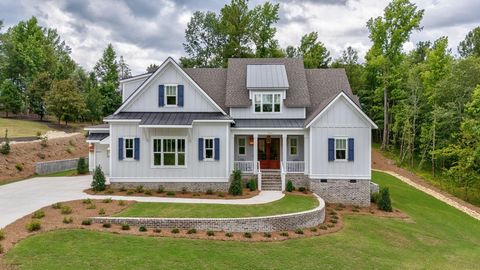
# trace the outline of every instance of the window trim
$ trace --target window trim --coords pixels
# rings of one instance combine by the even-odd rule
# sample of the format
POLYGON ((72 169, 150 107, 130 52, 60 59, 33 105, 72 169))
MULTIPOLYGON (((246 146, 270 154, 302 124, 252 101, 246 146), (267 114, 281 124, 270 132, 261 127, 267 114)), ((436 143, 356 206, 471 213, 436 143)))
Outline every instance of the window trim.
POLYGON ((263 93, 252 93, 252 95, 253 113, 258 114, 277 114, 282 113, 282 93, 278 92, 267 93, 261 92, 263 93), (272 111, 270 112, 264 112, 263 109, 263 96, 266 95, 272 95, 272 111), (255 99, 257 95, 260 95, 260 105, 261 111, 259 112, 258 113, 255 109, 256 105, 256 101, 255 99), (278 112, 276 111, 275 110, 275 95, 278 95, 279 97, 279 105, 280 107, 278 112))
MULTIPOLYGON (((348 137, 343 137, 344 136, 340 137, 334 137, 334 161, 343 162, 347 162, 348 160, 348 137), (345 159, 337 159, 336 153, 337 149, 337 140, 345 140, 345 159)), ((342 150, 344 149, 340 149, 338 150, 342 150)))
POLYGON ((183 169, 187 168, 188 155, 187 154, 187 137, 185 136, 152 136, 151 139, 151 145, 149 146, 150 150, 151 168, 156 169, 160 168, 163 169, 176 169, 180 168, 183 169), (174 139, 176 140, 175 151, 175 164, 178 164, 178 153, 184 153, 184 157, 185 163, 184 165, 164 165, 163 166, 164 162, 163 139, 174 139), (161 157, 161 165, 155 165, 154 162, 154 140, 158 140, 159 138, 161 141, 160 149, 161 157), (182 138, 185 142, 185 145, 184 152, 178 152, 178 140, 182 140, 182 138))
POLYGON ((135 157, 135 137, 123 137, 123 160, 126 161, 133 161, 135 157), (126 140, 127 140, 130 139, 132 140, 132 156, 131 158, 127 158, 126 154, 127 148, 126 140))
POLYGON ((241 136, 237 137, 237 155, 240 156, 246 156, 247 152, 246 150, 247 148, 247 137, 245 136, 241 136), (245 151, 244 154, 240 154, 240 139, 243 139, 245 143, 243 147, 244 147, 245 151))
POLYGON ((178 107, 178 84, 164 84, 164 89, 165 93, 164 94, 165 98, 165 102, 164 106, 167 107, 178 107), (167 95, 167 87, 169 87, 170 86, 175 86, 175 104, 168 104, 168 98, 169 96, 171 97, 172 95, 167 95))
POLYGON ((203 161, 215 161, 215 137, 203 137, 203 161), (212 156, 211 158, 207 158, 206 155, 206 149, 207 151, 206 142, 208 140, 212 140, 212 147, 208 149, 212 149, 212 156))
POLYGON ((298 141, 298 136, 289 136, 288 139, 288 143, 289 155, 295 157, 299 155, 298 147, 299 139, 298 141), (292 148, 292 146, 291 142, 293 138, 296 142, 295 148, 296 150, 296 154, 292 154, 291 152, 292 148))

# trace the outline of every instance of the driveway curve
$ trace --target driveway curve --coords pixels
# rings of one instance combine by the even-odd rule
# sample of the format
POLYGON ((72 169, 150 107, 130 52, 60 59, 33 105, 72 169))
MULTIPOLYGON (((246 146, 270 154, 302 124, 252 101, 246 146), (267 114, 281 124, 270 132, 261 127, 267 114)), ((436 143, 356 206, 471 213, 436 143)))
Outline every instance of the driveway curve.
POLYGON ((91 179, 91 175, 84 175, 82 176, 60 177, 37 177, 0 186, 0 229, 16 220, 41 208, 57 202, 68 201, 89 198, 96 199, 111 198, 115 200, 126 200, 146 202, 164 202, 187 203, 235 204, 244 204, 242 205, 269 203, 280 199, 285 195, 278 191, 263 191, 258 195, 254 197, 246 199, 235 199, 231 200, 221 199, 198 199, 176 198, 154 197, 117 196, 97 195, 88 195, 82 191, 90 187, 91 179))

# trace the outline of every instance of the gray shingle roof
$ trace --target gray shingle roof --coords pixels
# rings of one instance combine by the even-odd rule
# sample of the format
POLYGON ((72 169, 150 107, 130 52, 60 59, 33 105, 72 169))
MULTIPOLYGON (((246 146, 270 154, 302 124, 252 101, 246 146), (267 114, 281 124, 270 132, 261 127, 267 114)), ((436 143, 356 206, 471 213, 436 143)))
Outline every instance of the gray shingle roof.
POLYGON ((213 99, 224 111, 228 112, 228 108, 225 101, 225 90, 227 74, 227 70, 222 68, 184 68, 184 71, 205 91, 209 97, 213 99))
POLYGON ((135 119, 140 120, 140 125, 192 125, 194 120, 231 120, 230 116, 226 116, 221 113, 199 112, 120 112, 120 113, 106 117, 106 120, 133 120, 135 119))
POLYGON ((289 86, 286 70, 284 65, 276 64, 278 65, 247 65, 247 78, 246 86, 248 89, 252 89, 265 88, 270 89, 274 88, 287 89, 289 86))
POLYGON ((284 104, 288 107, 306 107, 310 106, 310 100, 303 63, 303 59, 299 58, 231 58, 228 62, 226 89, 226 98, 225 102, 227 107, 247 107, 251 105, 251 101, 249 98, 249 94, 246 85, 247 65, 276 65, 280 64, 285 65, 289 86, 284 104))
POLYGON ((306 118, 305 122, 308 123, 330 103, 337 95, 343 91, 346 95, 352 99, 356 104, 360 106, 358 98, 352 92, 344 69, 305 69, 306 78, 307 76, 308 87, 310 94, 311 106, 306 109, 306 118))
POLYGON ((88 137, 87 138, 88 141, 100 141, 108 137, 109 135, 109 133, 89 133, 88 137))
POLYGON ((304 119, 235 119, 235 128, 302 128, 304 125, 304 119))
POLYGON ((100 129, 108 129, 109 127, 109 125, 107 124, 98 124, 100 125, 88 126, 87 129, 93 128, 100 129))

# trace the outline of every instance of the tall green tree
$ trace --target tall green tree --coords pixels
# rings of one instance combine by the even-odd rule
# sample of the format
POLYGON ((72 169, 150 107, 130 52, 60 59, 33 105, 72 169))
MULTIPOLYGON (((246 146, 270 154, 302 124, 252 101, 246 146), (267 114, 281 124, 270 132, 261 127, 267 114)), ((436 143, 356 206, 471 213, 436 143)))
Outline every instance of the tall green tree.
POLYGON ((360 91, 365 88, 365 84, 364 67, 359 63, 359 59, 358 52, 350 46, 342 52, 341 57, 337 59, 332 63, 331 68, 344 68, 350 83, 353 93, 356 94, 360 91))
POLYGON ((304 64, 305 68, 327 68, 331 59, 329 52, 321 41, 318 41, 318 32, 311 32, 311 33, 304 35, 301 39, 300 45, 297 49, 297 56, 302 56, 304 60, 304 64))
POLYGON ((52 86, 53 80, 51 76, 48 72, 44 72, 37 74, 33 81, 28 88, 28 99, 30 107, 33 113, 37 114, 40 118, 41 121, 43 118, 46 114, 45 95, 50 90, 52 86))
POLYGON ((459 43, 458 47, 458 51, 461 56, 464 57, 472 56, 472 55, 480 57, 480 26, 479 26, 470 31, 466 36, 464 40, 459 43))
POLYGON ((154 73, 159 67, 159 66, 155 64, 151 64, 146 68, 146 72, 149 73, 154 73))
POLYGON ((16 114, 22 110, 23 104, 23 100, 21 95, 16 85, 10 80, 5 79, 0 86, 0 108, 6 112, 6 117, 8 117, 9 112, 16 114))
POLYGON ((59 81, 55 81, 52 86, 52 89, 47 93, 46 98, 46 102, 48 111, 55 115, 59 124, 61 120, 64 120, 66 125, 68 125, 68 122, 78 119, 84 112, 85 108, 85 103, 83 97, 77 89, 75 83, 71 80, 63 80, 59 81))
POLYGON ((99 91, 102 95, 103 113, 104 116, 108 115, 114 112, 118 107, 121 103, 121 98, 117 90, 119 86, 119 68, 118 63, 116 57, 116 53, 112 45, 113 44, 109 44, 104 51, 102 57, 96 64, 94 68, 94 71, 97 77, 99 85, 99 91))
POLYGON ((120 79, 124 79, 129 78, 132 76, 130 67, 129 66, 124 59, 123 56, 120 56, 120 59, 118 64, 119 68, 119 73, 120 79))
POLYGON ((261 58, 272 57, 283 57, 283 53, 279 47, 278 42, 275 38, 276 31, 276 27, 274 25, 278 22, 279 18, 278 14, 279 10, 279 4, 271 4, 270 2, 266 2, 262 5, 258 5, 251 11, 252 23, 250 34, 255 47, 255 57, 261 58))
POLYGON ((385 9, 382 17, 372 18, 366 23, 370 33, 369 37, 373 44, 366 57, 367 61, 367 65, 370 65, 375 74, 376 79, 383 90, 383 115, 383 132, 382 149, 387 148, 390 138, 390 127, 389 123, 390 117, 389 111, 390 103, 390 93, 396 86, 398 78, 398 74, 397 70, 403 59, 403 45, 408 41, 411 34, 414 30, 421 30, 420 23, 423 17, 424 10, 418 10, 417 6, 408 0, 392 0, 385 9))

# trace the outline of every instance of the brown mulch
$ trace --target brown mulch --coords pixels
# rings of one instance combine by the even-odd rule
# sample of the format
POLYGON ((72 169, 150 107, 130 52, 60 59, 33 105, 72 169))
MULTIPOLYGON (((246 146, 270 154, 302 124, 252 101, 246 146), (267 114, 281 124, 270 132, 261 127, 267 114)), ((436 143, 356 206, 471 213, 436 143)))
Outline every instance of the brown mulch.
POLYGON ((394 161, 387 158, 378 150, 372 148, 372 168, 375 169, 385 171, 392 171, 411 180, 413 182, 417 184, 441 194, 446 197, 462 206, 467 208, 480 214, 480 207, 475 206, 456 197, 447 192, 440 189, 430 184, 425 180, 421 177, 405 169, 401 168, 396 165, 394 161))
POLYGON ((10 144, 11 150, 8 155, 4 155, 0 154, 0 184, 27 178, 35 175, 35 163, 47 161, 69 159, 88 156, 88 146, 83 135, 79 134, 77 135, 64 138, 56 138, 48 140, 48 143, 46 147, 41 146, 40 141, 29 142, 10 144), (23 164, 23 170, 19 171, 16 167, 16 164, 23 164), (70 149, 71 153, 67 152, 67 149, 70 149))
POLYGON ((87 189, 82 192, 92 195, 102 195, 121 196, 144 197, 161 197, 184 198, 211 199, 241 199, 250 198, 259 195, 259 190, 251 191, 245 188, 243 190, 243 195, 239 196, 234 196, 225 192, 215 192, 212 194, 207 194, 204 192, 175 192, 174 191, 175 195, 167 195, 168 189, 161 193, 159 193, 155 190, 151 190, 145 189, 144 192, 135 192, 135 189, 129 189, 122 191, 119 189, 111 189, 108 185, 106 190, 102 192, 96 192, 91 189, 87 189), (148 190, 151 193, 149 194, 144 193, 148 190))
POLYGON ((61 214, 61 209, 55 209, 51 206, 45 207, 41 209, 46 215, 40 219, 34 219, 31 214, 21 218, 4 228, 5 239, 0 240, 0 244, 3 248, 4 253, 0 255, 0 267, 2 262, 2 255, 12 248, 18 242, 30 236, 50 231, 65 229, 86 229, 94 231, 108 232, 118 234, 139 235, 143 236, 162 237, 217 240, 224 241, 240 241, 255 242, 260 241, 264 242, 281 241, 298 238, 319 236, 340 231, 344 227, 343 215, 366 215, 389 218, 395 218, 408 219, 407 215, 397 210, 390 212, 384 212, 377 209, 376 205, 373 204, 369 207, 361 208, 339 204, 326 204, 325 223, 312 228, 305 228, 298 231, 294 231, 272 232, 268 234, 259 232, 251 232, 251 238, 246 237, 244 233, 231 233, 230 237, 224 232, 214 232, 214 236, 208 236, 206 231, 200 230, 193 234, 188 234, 188 230, 184 229, 179 230, 179 233, 173 233, 171 228, 164 228, 157 230, 150 228, 145 232, 140 232, 138 226, 131 226, 129 230, 122 230, 120 225, 116 225, 112 224, 110 228, 104 228, 102 224, 93 223, 90 225, 81 225, 82 221, 94 216, 99 216, 100 209, 104 209, 106 216, 110 216, 121 211, 135 202, 129 201, 122 201, 125 205, 120 205, 119 201, 112 201, 108 203, 103 200, 91 200, 91 203, 85 203, 81 200, 60 203, 63 206, 69 206, 74 211, 70 214, 65 215, 61 214), (34 232, 28 232, 25 226, 33 220, 38 220, 41 224, 41 229, 34 232), (64 217, 72 217, 74 221, 70 224, 63 223, 64 217), (87 209, 92 205, 96 205, 95 209, 87 209))

